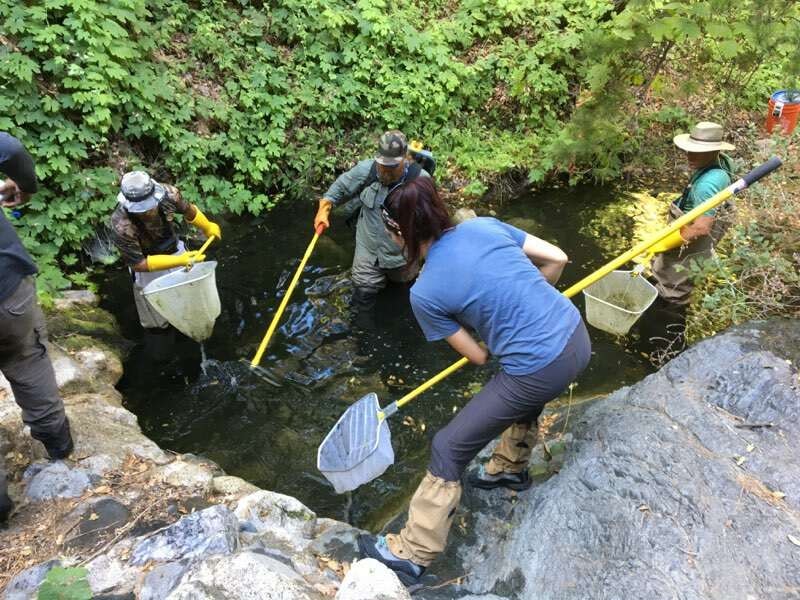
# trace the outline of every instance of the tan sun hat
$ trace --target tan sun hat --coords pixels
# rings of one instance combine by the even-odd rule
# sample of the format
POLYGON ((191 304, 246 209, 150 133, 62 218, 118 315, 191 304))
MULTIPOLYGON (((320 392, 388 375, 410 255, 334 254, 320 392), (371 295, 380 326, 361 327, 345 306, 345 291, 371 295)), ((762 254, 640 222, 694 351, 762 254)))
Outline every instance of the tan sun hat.
POLYGON ((723 127, 718 124, 710 122, 700 122, 692 128, 691 133, 685 134, 680 134, 674 137, 673 141, 676 146, 681 149, 688 152, 706 152, 724 150, 730 151, 736 148, 732 145, 723 141, 723 127))

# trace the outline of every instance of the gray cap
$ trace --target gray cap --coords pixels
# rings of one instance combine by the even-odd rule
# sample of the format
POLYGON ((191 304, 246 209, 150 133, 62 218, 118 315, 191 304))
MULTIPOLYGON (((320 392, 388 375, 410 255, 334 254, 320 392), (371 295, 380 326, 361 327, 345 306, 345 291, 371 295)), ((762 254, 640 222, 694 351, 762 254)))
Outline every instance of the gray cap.
POLYGON ((401 162, 408 152, 408 143, 404 134, 397 130, 386 131, 380 138, 378 145, 378 153, 375 159, 377 163, 386 166, 396 166, 401 162))
POLYGON ((125 174, 122 179, 120 188, 120 192, 117 197, 117 201, 124 206, 127 211, 133 213, 142 213, 158 206, 159 202, 165 197, 166 192, 165 188, 155 181, 145 171, 133 171, 125 174))

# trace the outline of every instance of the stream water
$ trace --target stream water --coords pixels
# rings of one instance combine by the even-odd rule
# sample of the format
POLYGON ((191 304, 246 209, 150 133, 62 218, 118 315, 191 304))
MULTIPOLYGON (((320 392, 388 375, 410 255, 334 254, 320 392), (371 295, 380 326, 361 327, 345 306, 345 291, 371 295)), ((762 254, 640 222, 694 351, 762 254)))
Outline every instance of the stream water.
MULTIPOLYGON (((312 207, 296 204, 257 218, 233 218, 222 223, 224 238, 208 252, 218 263, 216 276, 223 309, 213 335, 202 347, 179 335, 144 336, 137 322, 128 273, 118 264, 99 280, 104 307, 116 315, 127 338, 141 341, 125 362, 125 375, 118 386, 146 434, 165 449, 202 454, 217 462, 229 474, 240 476, 263 488, 295 496, 323 517, 345 518, 362 527, 378 527, 404 506, 426 467, 430 437, 496 371, 496 364, 481 368, 466 366, 411 403, 390 422, 397 461, 382 478, 353 492, 352 499, 335 493, 315 468, 317 446, 348 405, 369 391, 377 392, 382 404, 390 402, 458 359, 446 343, 426 344, 411 313, 405 287, 389 288, 380 298, 376 311, 377 328, 372 332, 353 332, 347 317, 348 282, 343 276, 350 264, 354 243, 353 233, 338 218, 317 246, 262 364, 264 371, 257 377, 246 368, 311 237, 312 207)), ((572 258, 559 286, 564 289, 611 258, 584 232, 605 204, 615 201, 614 190, 590 187, 525 195, 496 208, 497 216, 561 246, 572 258)), ((574 393, 578 398, 600 394, 636 381, 652 370, 628 338, 615 338, 590 327, 594 354, 574 393)), ((574 300, 583 311, 582 296, 574 300)))

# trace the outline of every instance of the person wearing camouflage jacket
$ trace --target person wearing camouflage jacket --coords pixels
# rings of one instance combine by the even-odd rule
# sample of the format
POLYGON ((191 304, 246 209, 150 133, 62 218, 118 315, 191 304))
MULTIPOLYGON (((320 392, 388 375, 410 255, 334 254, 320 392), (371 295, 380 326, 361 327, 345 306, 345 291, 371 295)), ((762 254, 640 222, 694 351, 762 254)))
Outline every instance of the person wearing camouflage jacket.
POLYGON ((117 200, 118 204, 110 219, 111 238, 132 274, 134 298, 141 325, 146 329, 164 329, 168 327, 167 321, 151 307, 141 292, 147 284, 167 272, 184 267, 191 263, 202 261, 205 257, 197 251, 186 251, 184 244, 179 238, 175 228, 174 219, 176 213, 182 214, 187 222, 201 229, 206 236, 221 239, 221 228, 205 216, 199 208, 183 199, 178 189, 173 186, 156 182, 145 171, 132 171, 123 176, 117 200))

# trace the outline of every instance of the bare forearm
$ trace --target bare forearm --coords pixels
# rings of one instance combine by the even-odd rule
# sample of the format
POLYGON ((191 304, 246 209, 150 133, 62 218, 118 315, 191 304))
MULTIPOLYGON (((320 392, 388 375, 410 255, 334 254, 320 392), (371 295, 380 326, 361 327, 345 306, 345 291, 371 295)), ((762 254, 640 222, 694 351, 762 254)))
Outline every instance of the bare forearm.
POLYGON ((463 327, 445 339, 451 346, 455 350, 474 364, 481 365, 485 364, 488 359, 488 353, 463 327))
POLYGON ((691 241, 697 238, 710 234, 714 223, 714 217, 703 215, 696 219, 696 220, 681 228, 680 234, 683 239, 687 241, 691 241))
POLYGON ((567 255, 558 247, 532 235, 527 234, 522 249, 526 255, 540 271, 545 278, 552 284, 556 283, 560 277, 568 261, 567 255))

